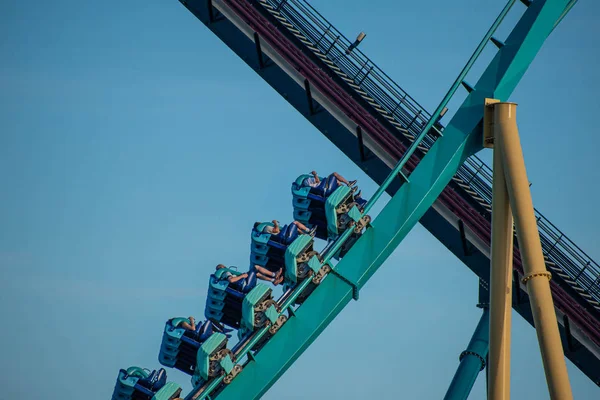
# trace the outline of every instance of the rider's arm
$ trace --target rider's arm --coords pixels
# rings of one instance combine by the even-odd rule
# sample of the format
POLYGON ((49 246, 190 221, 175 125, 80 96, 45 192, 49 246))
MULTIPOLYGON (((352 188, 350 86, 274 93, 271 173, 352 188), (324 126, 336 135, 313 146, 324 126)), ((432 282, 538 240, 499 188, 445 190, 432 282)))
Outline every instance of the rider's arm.
POLYGON ((196 328, 195 322, 194 318, 190 318, 190 323, 189 323, 185 321, 181 322, 180 326, 185 329, 191 330, 195 330, 196 328))
POLYGON ((312 171, 311 174, 312 174, 314 178, 316 183, 319 184, 320 182, 319 176, 318 175, 316 171, 312 171))
POLYGON ((231 283, 234 283, 242 279, 245 279, 248 275, 245 273, 240 275, 234 276, 232 276, 228 277, 228 281, 231 283))
POLYGON ((280 230, 279 225, 277 220, 273 220, 274 227, 272 233, 275 234, 275 235, 280 233, 280 230))

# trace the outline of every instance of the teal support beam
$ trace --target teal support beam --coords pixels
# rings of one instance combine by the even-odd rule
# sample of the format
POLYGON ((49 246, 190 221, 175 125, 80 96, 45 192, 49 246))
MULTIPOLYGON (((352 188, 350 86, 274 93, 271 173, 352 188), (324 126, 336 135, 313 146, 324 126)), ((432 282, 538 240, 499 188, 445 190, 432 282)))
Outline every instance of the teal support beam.
POLYGON ((555 24, 562 16, 571 1, 567 0, 535 0, 528 8, 505 42, 505 46, 499 51, 483 74, 475 88, 472 107, 478 107, 484 103, 485 96, 491 95, 502 101, 506 101, 539 51, 543 42, 550 34, 554 28, 555 24))
MULTIPOLYGON (((376 203, 398 174, 401 174, 405 182, 410 183, 410 179, 402 174, 402 170, 430 129, 434 128, 434 125, 443 111, 456 92, 462 82, 464 86, 464 79, 482 52, 488 42, 508 13, 516 0, 509 0, 506 5, 483 38, 447 93, 444 97, 419 135, 414 140, 410 146, 403 155, 384 182, 380 186, 368 202, 364 209, 364 214, 368 214, 373 205, 376 203)), ((341 247, 341 241, 335 244, 341 247)), ((346 235, 349 236, 349 230, 346 235)))
POLYGON ((483 313, 472 337, 465 351, 460 356, 460 363, 458 368, 446 394, 443 400, 467 400, 469 395, 478 376, 479 372, 485 369, 486 359, 489 349, 489 309, 485 307, 483 313))
POLYGON ((219 399, 255 399, 265 393, 327 326, 352 298, 352 287, 346 280, 362 287, 384 262, 437 198, 464 160, 482 147, 481 127, 484 99, 488 97, 506 101, 527 69, 567 5, 568 0, 536 0, 528 8, 506 41, 444 131, 444 136, 440 137, 410 175, 410 182, 404 184, 388 203, 361 238, 336 266, 336 274, 329 274, 295 313, 244 369, 219 395, 219 399), (335 275, 345 276, 345 281, 335 275))
POLYGON ((569 0, 536 0, 526 11, 507 39, 504 45, 497 53, 444 131, 444 136, 438 139, 410 176, 410 183, 404 185, 395 195, 372 223, 373 229, 369 229, 336 267, 336 271, 361 288, 414 226, 439 195, 465 159, 482 148, 481 126, 483 113, 481 107, 486 97, 492 96, 506 101, 537 54, 569 0))

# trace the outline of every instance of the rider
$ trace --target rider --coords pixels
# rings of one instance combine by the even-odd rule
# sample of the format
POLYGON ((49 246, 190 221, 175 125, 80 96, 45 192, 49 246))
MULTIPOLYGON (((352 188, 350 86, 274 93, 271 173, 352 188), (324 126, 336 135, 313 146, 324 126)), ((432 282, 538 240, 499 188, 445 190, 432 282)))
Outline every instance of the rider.
POLYGON ((316 171, 313 170, 311 173, 314 177, 308 177, 303 180, 302 185, 311 187, 316 188, 324 189, 324 185, 330 185, 334 182, 338 184, 338 185, 342 183, 350 187, 354 186, 357 182, 357 180, 349 181, 342 176, 336 172, 334 172, 325 179, 321 181, 316 171))
MULTIPOLYGON (((267 233, 273 235, 279 236, 282 231, 279 224, 278 220, 271 220, 274 226, 266 225, 263 228, 261 233, 267 233)), ((301 233, 310 235, 314 232, 315 228, 310 229, 300 222, 298 221, 293 221, 291 224, 295 225, 296 227, 301 233)), ((254 225, 255 230, 261 223, 257 222, 254 225)))
MULTIPOLYGON (((300 222, 298 221, 294 221, 288 225, 284 225, 282 229, 277 220, 272 220, 273 226, 265 224, 259 233, 266 233, 272 235, 272 240, 287 245, 291 244, 298 236, 298 233, 310 235, 314 235, 316 231, 316 226, 310 229, 300 222)), ((252 229, 256 230, 261 223, 256 221, 252 229)))
POLYGON ((253 289, 256 285, 257 273, 253 271, 248 273, 238 274, 240 275, 233 274, 229 268, 222 264, 218 264, 216 267, 216 270, 227 269, 219 276, 219 280, 225 279, 237 289, 242 292, 246 293, 253 289))
POLYGON ((209 338, 216 329, 219 332, 226 333, 230 331, 220 324, 207 320, 204 323, 197 325, 193 316, 189 316, 188 318, 180 318, 182 317, 171 318, 169 321, 173 327, 178 328, 182 328, 197 334, 197 340, 202 342, 209 338))
POLYGON ((283 270, 281 267, 277 272, 273 272, 259 265, 255 264, 253 267, 254 271, 259 279, 271 282, 275 285, 279 285, 283 280, 283 276, 282 274, 283 270))
POLYGON ((173 327, 179 327, 183 328, 187 330, 195 331, 196 327, 195 320, 193 316, 189 316, 188 318, 182 318, 180 317, 176 318, 172 318, 170 321, 173 327))
MULTIPOLYGON (((316 189, 319 194, 324 195, 327 188, 329 188, 333 185, 338 186, 341 184, 344 184, 350 187, 356 186, 357 180, 349 181, 336 172, 334 172, 327 177, 323 180, 320 179, 316 171, 312 170, 311 173, 314 177, 307 177, 302 181, 301 185, 305 187, 310 187, 316 189)), ((361 190, 354 194, 354 199, 359 199, 365 202, 361 197, 361 190)))

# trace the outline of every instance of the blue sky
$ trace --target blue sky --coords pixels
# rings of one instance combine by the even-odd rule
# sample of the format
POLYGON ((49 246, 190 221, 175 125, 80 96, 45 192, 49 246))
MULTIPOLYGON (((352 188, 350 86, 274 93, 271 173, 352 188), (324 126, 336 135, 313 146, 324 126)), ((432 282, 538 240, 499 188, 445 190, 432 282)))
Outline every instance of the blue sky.
MULTIPOLYGON (((289 185, 297 175, 315 169, 325 174, 334 170, 359 181, 365 195, 375 192, 376 185, 176 1, 87 2, 59 0, 52 2, 2 2, 0 8, 0 176, 2 187, 0 214, 0 316, 5 324, 0 334, 3 393, 8 397, 97 400, 110 398, 119 368, 136 365, 155 369, 164 321, 171 316, 202 315, 208 275, 217 263, 246 266, 249 254, 249 232, 254 220, 292 220, 289 185)), ((362 291, 360 302, 352 302, 263 398, 387 398, 428 399, 442 398, 480 315, 475 276, 418 224, 362 291), (295 391, 298 380, 327 375, 295 391), (376 339, 383 347, 370 347, 376 339)), ((600 79, 597 75, 600 4, 590 1, 578 3, 545 44, 510 100, 519 103, 518 119, 535 206, 595 259, 600 259, 597 241, 600 214, 596 208, 598 163, 595 152, 600 142, 595 132, 600 79)), ((362 30, 368 34, 360 48, 430 111, 435 107, 502 6, 501 2, 468 0, 416 2, 315 0, 312 4, 350 38, 362 30)), ((513 399, 548 398, 534 329, 513 314, 512 389, 513 399)), ((600 390, 568 362, 575 399, 599 399, 600 390)), ((480 376, 471 398, 484 399, 485 380, 480 376)), ((168 376, 189 388, 189 378, 174 370, 168 376)))

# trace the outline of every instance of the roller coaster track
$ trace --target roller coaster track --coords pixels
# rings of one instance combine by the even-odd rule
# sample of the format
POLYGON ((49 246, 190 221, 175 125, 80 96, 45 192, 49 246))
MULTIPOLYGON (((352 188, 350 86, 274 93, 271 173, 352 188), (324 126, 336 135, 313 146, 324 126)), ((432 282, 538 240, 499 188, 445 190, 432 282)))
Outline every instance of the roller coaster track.
MULTIPOLYGON (((349 56, 344 54, 344 49, 350 47, 350 42, 329 23, 322 18, 307 2, 300 0, 260 0, 259 2, 275 19, 301 42, 377 112, 395 128, 395 136, 403 135, 411 143, 432 116, 394 82, 370 60, 356 49, 349 56)), ((537 210, 535 210, 547 267, 555 274, 559 276, 596 310, 600 312, 600 266, 537 210)), ((477 205, 487 218, 491 218, 492 180, 492 169, 476 156, 470 156, 452 180, 462 189, 461 195, 477 205)), ((422 158, 432 146, 438 136, 432 132, 418 147, 422 158)))
MULTIPOLYGON (((385 176, 371 168, 375 162, 387 166, 386 173, 392 169, 431 118, 430 114, 370 60, 357 49, 346 52, 351 43, 304 0, 224 0, 219 2, 232 8, 239 7, 252 8, 269 26, 270 34, 275 35, 290 49, 299 52, 330 80, 335 104, 344 116, 355 121, 361 117, 363 121, 353 133, 355 142, 350 144, 333 141, 379 184, 385 176), (369 125, 369 132, 362 132, 361 124, 364 130, 369 125), (344 104, 355 106, 343 109, 344 104)), ((600 384, 600 365, 598 361, 600 345, 600 266, 536 209, 539 232, 547 268, 553 275, 551 288, 560 323, 566 355, 596 383, 600 384), (582 345, 588 353, 583 354, 582 345)), ((471 156, 464 161, 434 204, 421 221, 430 230, 429 214, 436 212, 443 215, 449 224, 460 232, 459 250, 455 240, 443 240, 443 234, 434 234, 480 276, 484 289, 489 278, 484 269, 490 266, 474 260, 477 252, 488 258, 491 232, 492 171, 479 157, 471 156), (483 264, 474 267, 473 263, 483 264)), ((256 60, 247 60, 247 51, 243 58, 287 99, 287 94, 269 80, 265 71, 272 67, 285 69, 277 62, 273 48, 265 49, 271 44, 255 23, 250 29, 254 30, 253 38, 244 44, 231 42, 233 37, 241 38, 240 34, 231 34, 226 30, 232 27, 242 30, 241 26, 250 23, 239 14, 234 18, 230 15, 224 16, 210 0, 181 2, 241 56, 241 47, 251 45, 256 48, 256 60)), ((403 172, 408 177, 444 133, 446 129, 437 122, 418 145, 418 149, 408 161, 403 172)), ((325 101, 311 90, 311 71, 301 70, 308 106, 302 113, 320 129, 319 114, 325 107, 325 101)), ((531 323, 527 316, 526 289, 517 279, 524 275, 517 244, 514 259, 517 298, 514 307, 531 323)), ((403 184, 399 182, 386 189, 393 196, 403 184)), ((470 92, 475 89, 463 80, 462 85, 470 92)), ((499 39, 491 40, 499 48, 505 45, 499 39)), ((565 8, 565 13, 575 3, 571 1, 565 8)), ((522 2, 529 7, 532 2, 522 2)))

